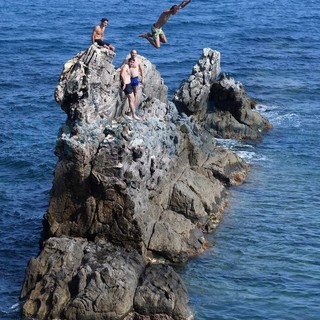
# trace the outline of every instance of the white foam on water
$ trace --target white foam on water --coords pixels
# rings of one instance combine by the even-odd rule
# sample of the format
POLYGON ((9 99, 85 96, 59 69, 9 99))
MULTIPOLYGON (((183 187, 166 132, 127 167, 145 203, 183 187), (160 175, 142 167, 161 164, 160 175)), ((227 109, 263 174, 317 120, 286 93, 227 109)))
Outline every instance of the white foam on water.
POLYGON ((267 160, 267 157, 263 155, 260 155, 255 152, 242 150, 243 151, 236 151, 235 153, 240 157, 247 161, 247 162, 251 164, 254 163, 259 162, 263 162, 267 160))
POLYGON ((233 139, 228 139, 214 138, 214 139, 217 143, 217 144, 234 152, 240 157, 250 164, 256 162, 265 161, 267 160, 266 156, 261 155, 256 153, 256 149, 253 145, 247 144, 237 140, 233 139))
POLYGON ((273 126, 277 126, 285 124, 288 125, 292 126, 297 128, 301 126, 301 121, 300 116, 296 113, 285 109, 285 107, 277 105, 271 105, 257 104, 256 109, 260 114, 266 118, 271 122, 273 126))
POLYGON ((236 146, 239 145, 239 141, 238 141, 234 139, 226 139, 218 138, 214 138, 214 141, 218 143, 217 144, 228 149, 232 149, 236 146))
POLYGON ((9 308, 13 311, 18 311, 20 308, 20 303, 16 303, 14 304, 9 308))

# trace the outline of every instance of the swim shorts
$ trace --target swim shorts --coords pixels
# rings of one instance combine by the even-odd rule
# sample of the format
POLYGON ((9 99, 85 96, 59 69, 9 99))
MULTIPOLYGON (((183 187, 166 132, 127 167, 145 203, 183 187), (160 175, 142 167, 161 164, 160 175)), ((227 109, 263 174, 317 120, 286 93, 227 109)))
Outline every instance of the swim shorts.
POLYGON ((133 87, 137 87, 139 84, 139 77, 134 77, 132 78, 131 79, 131 86, 133 87))
POLYGON ((133 91, 131 84, 126 84, 125 89, 123 90, 125 93, 127 95, 131 94, 133 91))
POLYGON ((152 36, 154 39, 159 37, 161 35, 165 35, 165 34, 162 29, 163 28, 156 28, 153 24, 151 28, 152 36))
POLYGON ((109 46, 110 44, 111 43, 107 43, 100 39, 95 39, 95 42, 100 46, 104 46, 105 45, 109 46))

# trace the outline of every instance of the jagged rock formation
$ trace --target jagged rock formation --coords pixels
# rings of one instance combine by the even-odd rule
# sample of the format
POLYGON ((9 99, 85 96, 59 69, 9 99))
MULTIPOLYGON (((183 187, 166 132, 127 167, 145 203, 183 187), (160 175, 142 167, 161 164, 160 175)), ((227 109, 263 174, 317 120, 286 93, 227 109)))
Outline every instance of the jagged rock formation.
POLYGON ((131 311, 132 305, 137 312, 144 314, 165 314, 175 319, 192 315, 185 314, 188 307, 186 303, 188 298, 186 290, 180 278, 170 266, 164 265, 147 264, 141 255, 135 250, 116 247, 104 241, 89 242, 83 238, 54 237, 48 240, 37 259, 32 259, 29 264, 29 277, 24 286, 33 288, 27 301, 24 306, 24 312, 39 319, 124 319, 135 319, 135 312, 131 311))
MULTIPOLYGON (((187 292, 180 278, 168 264, 185 262, 190 257, 200 253, 208 246, 204 234, 216 227, 226 202, 227 187, 241 183, 244 179, 249 166, 240 158, 230 151, 217 146, 214 142, 212 132, 222 130, 223 126, 214 127, 211 109, 213 99, 218 101, 215 108, 223 109, 223 99, 217 96, 218 77, 220 73, 220 56, 218 52, 206 48, 191 76, 176 93, 173 102, 167 100, 167 88, 155 67, 145 57, 140 57, 145 69, 146 81, 138 100, 141 122, 126 118, 126 102, 120 88, 119 70, 112 65, 113 53, 93 45, 87 50, 80 53, 65 65, 55 92, 56 99, 68 116, 60 131, 56 147, 57 162, 48 210, 44 216, 41 251, 37 257, 30 260, 20 298, 25 299, 23 315, 40 319, 192 319, 187 292)), ((269 123, 259 115, 253 116, 246 103, 246 95, 236 94, 227 101, 246 119, 251 119, 250 130, 236 130, 237 134, 245 133, 243 137, 257 138, 260 131, 267 129, 269 123)))
POLYGON ((190 76, 175 93, 173 100, 180 110, 184 112, 197 121, 199 125, 207 130, 216 137, 225 138, 244 139, 257 140, 261 139, 261 132, 266 131, 272 128, 270 122, 254 110, 256 102, 247 95, 242 84, 236 81, 232 78, 228 78, 225 74, 219 74, 221 65, 216 62, 221 60, 219 52, 210 52, 210 49, 204 49, 204 53, 197 63, 194 67, 190 76))

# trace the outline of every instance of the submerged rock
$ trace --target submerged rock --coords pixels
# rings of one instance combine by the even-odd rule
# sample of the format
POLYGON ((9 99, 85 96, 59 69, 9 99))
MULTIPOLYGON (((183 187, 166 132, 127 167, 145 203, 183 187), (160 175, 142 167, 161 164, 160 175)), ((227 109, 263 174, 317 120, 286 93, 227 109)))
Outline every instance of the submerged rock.
MULTIPOLYGON (((212 115, 212 100, 217 99, 215 117, 226 117, 220 111, 231 107, 220 98, 218 86, 224 80, 217 80, 220 73, 220 53, 205 48, 188 81, 184 82, 171 102, 167 97, 167 89, 158 71, 146 58, 139 56, 145 69, 145 84, 140 91, 137 104, 141 121, 132 120, 126 116, 127 103, 120 88, 119 70, 112 65, 113 53, 93 45, 72 59, 65 65, 55 92, 56 99, 68 116, 58 136, 55 152, 58 158, 50 198, 49 207, 44 217, 39 256, 30 260, 21 294, 24 303, 22 315, 41 319, 192 319, 186 288, 178 275, 168 264, 182 263, 209 247, 204 235, 215 227, 227 202, 227 187, 240 184, 245 178, 249 166, 234 153, 215 144, 213 137, 225 132, 226 136, 231 135, 212 115)), ((253 132, 259 132, 266 129, 269 123, 260 116, 252 116, 240 93, 241 104, 235 103, 234 110, 238 105, 241 111, 234 111, 248 122, 253 132)), ((258 135, 248 134, 243 129, 241 138, 258 138, 258 135)))

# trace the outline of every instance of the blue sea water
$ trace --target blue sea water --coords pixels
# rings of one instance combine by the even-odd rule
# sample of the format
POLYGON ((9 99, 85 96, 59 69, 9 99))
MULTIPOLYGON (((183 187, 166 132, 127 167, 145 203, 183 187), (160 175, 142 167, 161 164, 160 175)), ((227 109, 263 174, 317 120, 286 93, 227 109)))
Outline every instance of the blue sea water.
POLYGON ((273 130, 266 134, 261 144, 249 144, 223 140, 217 142, 232 149, 249 162, 251 167, 247 180, 241 187, 230 188, 229 205, 217 230, 209 236, 212 245, 208 251, 178 269, 190 293, 190 305, 198 320, 221 319, 227 320, 256 319, 314 320, 320 318, 320 169, 319 125, 320 121, 320 62, 320 4, 318 0, 303 1, 299 0, 229 0, 221 1, 195 0, 170 20, 164 28, 169 42, 157 50, 137 35, 147 31, 160 13, 175 3, 170 1, 143 1, 27 0, 0 0, 0 111, 0 319, 11 320, 19 319, 19 294, 28 260, 37 254, 42 217, 47 208, 56 159, 53 152, 58 129, 66 117, 54 100, 53 93, 64 63, 76 54, 89 46, 92 28, 103 17, 110 18, 106 37, 116 47, 117 55, 114 63, 118 67, 132 47, 155 64, 169 88, 170 96, 189 73, 206 46, 221 52, 221 69, 244 84, 248 94, 259 102, 259 111, 274 124, 273 130))

